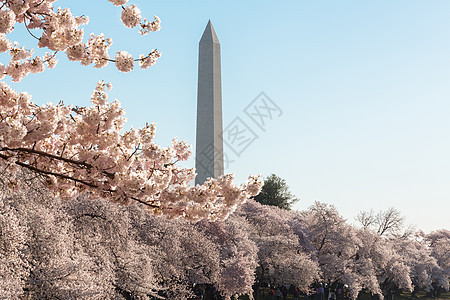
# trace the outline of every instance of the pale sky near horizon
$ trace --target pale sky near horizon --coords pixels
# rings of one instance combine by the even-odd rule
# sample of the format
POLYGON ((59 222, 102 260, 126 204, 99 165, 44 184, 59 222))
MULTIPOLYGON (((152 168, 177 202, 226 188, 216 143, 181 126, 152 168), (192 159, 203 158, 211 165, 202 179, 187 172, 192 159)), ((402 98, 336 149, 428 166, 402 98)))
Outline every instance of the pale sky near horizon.
MULTIPOLYGON (((427 232, 442 228, 450 228, 450 1, 391 0, 369 1, 346 0, 340 1, 180 1, 129 1, 140 6, 143 16, 150 18, 155 14, 162 18, 162 31, 142 37, 133 29, 125 28, 120 21, 120 10, 107 1, 61 0, 55 6, 70 7, 75 15, 87 14, 91 20, 84 33, 104 33, 114 39, 111 56, 118 50, 126 50, 137 56, 154 48, 164 52, 156 66, 146 70, 135 70, 127 74, 119 73, 113 65, 99 70, 67 61, 64 54, 57 55, 60 62, 56 69, 37 75, 30 75, 20 83, 11 83, 15 89, 28 91, 37 103, 64 101, 76 105, 86 105, 98 79, 113 83, 110 98, 118 98, 127 112, 128 126, 141 127, 147 122, 157 122, 157 142, 167 146, 175 135, 195 145, 198 43, 208 20, 211 19, 222 46, 222 80, 224 129, 238 117, 258 136, 239 156, 225 146, 225 150, 232 160, 225 172, 235 172, 237 182, 242 183, 249 174, 275 174, 285 179, 293 192, 301 200, 294 208, 305 209, 317 201, 335 205, 343 216, 352 222, 359 211, 387 209, 392 206, 401 211, 407 222, 427 232), (243 111, 263 91, 283 112, 267 122, 263 131, 243 111)), ((10 38, 30 47, 36 43, 19 27, 10 38)))

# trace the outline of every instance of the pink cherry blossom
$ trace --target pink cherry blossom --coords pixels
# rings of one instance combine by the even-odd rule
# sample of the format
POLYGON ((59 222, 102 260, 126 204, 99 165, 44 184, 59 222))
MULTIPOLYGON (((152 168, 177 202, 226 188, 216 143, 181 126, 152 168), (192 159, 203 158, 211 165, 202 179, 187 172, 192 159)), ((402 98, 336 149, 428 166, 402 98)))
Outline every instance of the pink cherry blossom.
POLYGON ((117 6, 121 6, 126 4, 129 1, 127 0, 107 0, 117 6))
POLYGON ((130 5, 128 6, 127 6, 122 10, 121 19, 123 23, 126 27, 132 28, 140 24, 141 18, 141 12, 137 6, 135 5, 130 5))
POLYGON ((12 43, 7 39, 5 34, 0 34, 0 53, 2 53, 8 51, 12 48, 12 43))
POLYGON ((125 51, 118 51, 115 57, 115 64, 118 70, 125 73, 129 72, 133 69, 134 61, 132 55, 125 51))
POLYGON ((150 22, 146 19, 143 20, 143 23, 141 23, 141 28, 139 31, 141 35, 145 35, 149 33, 150 32, 155 32, 160 30, 161 28, 161 19, 157 16, 155 14, 154 19, 154 21, 150 22))
POLYGON ((140 55, 140 60, 139 64, 142 69, 146 69, 155 64, 156 64, 157 61, 159 57, 161 57, 162 54, 155 49, 150 54, 146 55, 140 55))
POLYGON ((15 13, 10 10, 5 10, 1 9, 0 12, 0 33, 2 33, 3 34, 12 32, 14 27, 15 21, 15 13))

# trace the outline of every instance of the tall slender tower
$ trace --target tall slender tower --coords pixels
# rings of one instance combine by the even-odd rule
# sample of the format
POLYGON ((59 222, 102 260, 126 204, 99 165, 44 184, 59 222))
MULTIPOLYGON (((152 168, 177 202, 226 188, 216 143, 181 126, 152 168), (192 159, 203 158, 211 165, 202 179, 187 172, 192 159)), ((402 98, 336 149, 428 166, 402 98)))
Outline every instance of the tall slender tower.
POLYGON ((197 176, 195 180, 195 184, 203 184, 208 177, 216 178, 224 173, 223 152, 222 123, 222 102, 221 79, 221 67, 220 44, 210 20, 209 21, 199 43, 198 93, 197 104, 197 120, 196 143, 196 166, 197 176))

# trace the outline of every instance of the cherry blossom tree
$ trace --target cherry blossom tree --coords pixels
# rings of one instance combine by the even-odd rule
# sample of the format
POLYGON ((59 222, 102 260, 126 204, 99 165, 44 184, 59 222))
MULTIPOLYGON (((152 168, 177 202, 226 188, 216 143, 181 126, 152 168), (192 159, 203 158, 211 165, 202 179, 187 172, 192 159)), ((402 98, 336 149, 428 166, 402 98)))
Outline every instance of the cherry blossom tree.
POLYGON ((213 284, 217 282, 219 274, 219 250, 214 242, 209 239, 201 231, 196 228, 194 224, 183 219, 169 220, 159 216, 153 216, 146 213, 143 209, 138 206, 131 206, 127 208, 130 213, 131 222, 137 241, 148 246, 148 251, 153 258, 154 274, 155 279, 161 288, 160 295, 169 299, 185 299, 193 296, 193 288, 194 284, 213 284))
POLYGON ((393 240, 385 238, 376 232, 364 228, 357 231, 357 234, 361 241, 357 255, 359 267, 358 270, 364 287, 369 289, 373 294, 377 294, 382 298, 392 293, 392 291, 401 289, 409 291, 413 289, 411 277, 411 271, 403 256, 400 253, 393 240))
POLYGON ((402 289, 411 290, 412 286, 409 274, 409 268, 402 260, 388 240, 383 239, 381 235, 366 228, 359 230, 347 223, 337 211, 334 206, 317 202, 306 211, 302 212, 307 234, 314 246, 319 264, 322 272, 322 280, 331 286, 336 284, 347 285, 352 299, 356 299, 360 291, 367 288, 372 294, 376 294, 383 298, 383 289, 390 284, 402 289))
POLYGON ((364 236, 363 243, 366 251, 370 252, 368 256, 371 260, 376 270, 380 286, 386 291, 400 289, 412 290, 416 291, 422 289, 428 292, 435 292, 440 289, 448 290, 448 276, 437 258, 433 256, 434 250, 441 251, 446 247, 440 244, 438 248, 432 248, 433 242, 426 244, 438 236, 446 236, 438 233, 434 233, 430 234, 431 240, 421 232, 415 231, 414 227, 410 226, 404 229, 404 220, 399 211, 393 208, 390 208, 385 211, 381 211, 376 214, 372 211, 359 213, 357 219, 363 228, 360 232, 359 236, 364 236))
POLYGON ((436 296, 439 296, 439 293, 443 290, 449 291, 450 265, 450 231, 445 229, 441 229, 432 232, 426 235, 424 241, 427 247, 431 252, 431 256, 436 259, 436 261, 439 267, 437 276, 439 279, 433 281, 433 290, 436 296))
POLYGON ((233 296, 237 296, 245 294, 252 296, 253 292, 252 287, 255 281, 255 271, 257 267, 257 257, 258 249, 254 241, 251 240, 249 234, 249 225, 245 218, 236 214, 232 214, 226 221, 218 222, 209 222, 205 221, 199 222, 196 226, 202 232, 213 242, 219 250, 220 256, 219 274, 216 285, 219 292, 223 295, 225 299, 229 299, 233 296))
POLYGON ((5 299, 9 299, 22 293, 22 287, 25 285, 26 279, 29 275, 27 262, 24 256, 24 252, 26 248, 27 235, 26 234, 26 227, 20 221, 14 209, 9 205, 7 197, 2 197, 0 200, 0 287, 0 298, 5 299))
POLYGON ((439 266, 437 260, 431 255, 431 251, 424 242, 423 240, 407 239, 397 239, 393 244, 394 246, 401 255, 406 264, 410 269, 410 276, 415 290, 422 289, 430 292, 437 288, 441 288, 448 289, 448 275, 446 275, 444 269, 439 266))
POLYGON ((311 284, 318 279, 319 269, 317 263, 312 260, 310 253, 306 252, 303 247, 299 242, 299 238, 291 228, 284 210, 277 207, 262 205, 252 200, 244 204, 237 213, 242 216, 250 223, 250 237, 256 244, 258 248, 258 267, 256 270, 256 276, 259 283, 268 283, 276 285, 283 284, 292 284, 306 292, 309 291, 311 284))
POLYGON ((140 298, 155 295, 160 288, 157 284, 154 274, 154 257, 150 246, 139 241, 136 237, 127 209, 112 204, 102 199, 90 200, 81 197, 63 204, 64 209, 73 226, 74 239, 75 247, 82 249, 93 262, 95 267, 91 269, 98 278, 102 278, 102 288, 112 295, 119 295, 140 298))
MULTIPOLYGON (((30 274, 24 287, 25 295, 33 299, 47 299, 69 297, 77 298, 90 297, 105 297, 114 295, 113 290, 108 289, 108 285, 104 284, 104 276, 96 277, 97 273, 92 271, 95 266, 91 257, 83 250, 73 246, 76 240, 73 233, 73 228, 63 213, 58 208, 54 208, 43 205, 32 205, 27 208, 23 207, 24 214, 28 223, 28 231, 29 236, 27 251, 28 261, 31 266, 30 274)), ((24 200, 21 205, 29 205, 24 200)))
MULTIPOLYGON (((109 102, 106 90, 111 88, 110 84, 99 81, 91 97, 92 106, 86 107, 49 103, 42 106, 34 105, 28 92, 17 92, 4 82, 0 81, 0 167, 11 175, 7 178, 12 188, 19 182, 14 175, 19 168, 26 169, 38 175, 46 187, 62 198, 75 198, 80 192, 95 198, 102 197, 121 204, 137 202, 147 207, 149 213, 171 217, 184 217, 191 220, 208 219, 212 220, 225 219, 237 206, 258 193, 261 185, 258 177, 250 177, 248 182, 241 186, 233 185, 233 175, 226 175, 216 179, 209 179, 205 184, 193 187, 188 184, 195 178, 195 169, 178 167, 177 162, 187 160, 192 151, 186 142, 175 139, 170 147, 162 148, 154 142, 156 126, 152 124, 139 129, 123 130, 125 121, 124 112, 118 101, 109 102)), ((113 61, 119 71, 130 72, 137 60, 143 69, 153 65, 161 54, 156 49, 135 59, 126 50, 121 50, 111 59, 108 51, 113 41, 102 34, 92 35, 85 41, 83 28, 89 21, 88 16, 74 16, 68 8, 54 8, 54 0, 2 0, 0 11, 0 51, 10 53, 9 63, 0 65, 1 73, 17 82, 31 73, 39 73, 56 65, 57 52, 64 52, 71 61, 80 61, 82 65, 92 65, 97 68, 102 68, 113 61), (9 40, 8 36, 21 22, 38 41, 37 47, 52 51, 42 56, 33 56, 34 51, 9 40)), ((160 20, 157 16, 152 22, 142 18, 139 8, 132 4, 125 6, 128 0, 109 0, 121 9, 121 19, 124 25, 131 28, 138 27, 141 35, 160 30, 160 20)))
POLYGON ((437 261, 440 266, 449 272, 450 272, 450 231, 445 229, 441 229, 432 232, 424 236, 428 246, 431 250, 431 254, 437 261))
POLYGON ((361 242, 353 228, 340 216, 334 206, 317 202, 307 210, 302 213, 307 230, 314 247, 322 273, 322 280, 330 285, 335 283, 348 284, 351 298, 356 298, 360 290, 365 287, 360 274, 356 270, 359 257, 358 252, 361 242))
POLYGON ((80 246, 79 240, 76 234, 76 229, 61 200, 53 198, 39 183, 34 181, 31 188, 23 188, 19 191, 13 192, 8 189, 1 191, 3 210, 11 213, 16 217, 11 220, 11 225, 17 224, 15 236, 0 236, 1 243, 14 243, 20 246, 8 254, 10 261, 6 264, 4 254, 0 253, 1 268, 8 267, 10 274, 14 274, 15 278, 14 292, 11 292, 12 298, 17 298, 21 296, 33 299, 78 298, 88 298, 95 299, 114 298, 118 293, 111 283, 115 277, 113 273, 106 269, 99 268, 94 257, 87 252, 85 248, 80 246), (12 260, 11 255, 16 255, 16 259, 12 260))

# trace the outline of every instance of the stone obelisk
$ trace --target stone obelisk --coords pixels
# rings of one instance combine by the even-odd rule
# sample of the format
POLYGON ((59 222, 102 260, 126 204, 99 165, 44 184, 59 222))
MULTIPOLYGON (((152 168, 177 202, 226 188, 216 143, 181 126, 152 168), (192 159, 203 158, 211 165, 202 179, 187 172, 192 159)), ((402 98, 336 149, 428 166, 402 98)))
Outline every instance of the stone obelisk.
POLYGON ((223 152, 222 123, 222 102, 221 79, 221 67, 220 44, 210 20, 209 21, 199 43, 198 87, 197 108, 196 154, 196 169, 197 175, 195 180, 195 184, 203 184, 208 177, 216 178, 224 173, 223 152))

